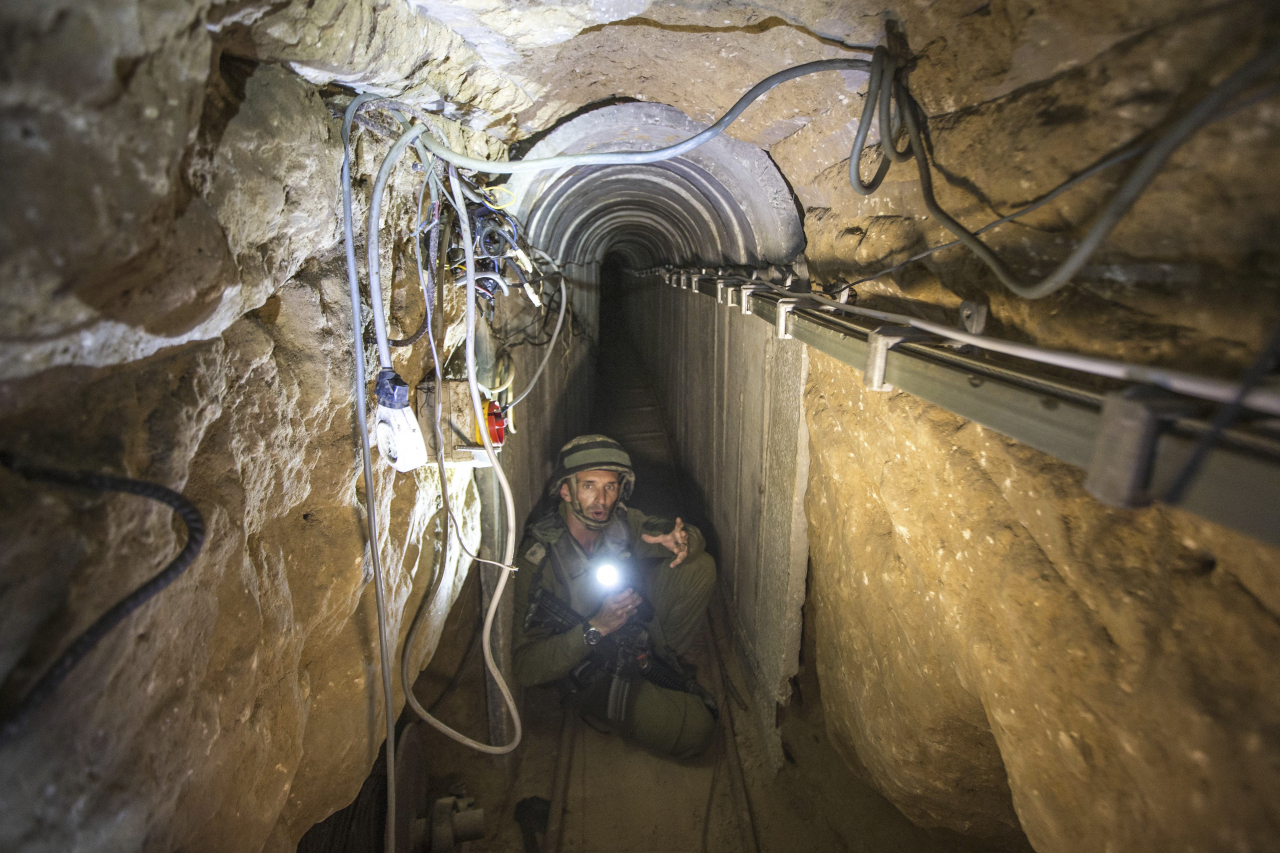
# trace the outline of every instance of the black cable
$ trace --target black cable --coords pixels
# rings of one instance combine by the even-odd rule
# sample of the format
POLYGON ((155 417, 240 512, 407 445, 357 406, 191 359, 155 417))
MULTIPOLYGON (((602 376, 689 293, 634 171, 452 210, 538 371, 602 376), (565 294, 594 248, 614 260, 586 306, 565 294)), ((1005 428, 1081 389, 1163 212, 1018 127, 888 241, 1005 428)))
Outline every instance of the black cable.
MULTIPOLYGON (((550 344, 552 335, 547 328, 553 325, 553 320, 558 314, 558 308, 559 290, 557 289, 548 303, 545 311, 522 327, 504 335, 501 342, 504 348, 509 350, 524 345, 544 346, 550 344), (531 337, 527 332, 536 325, 541 325, 537 336, 531 337), (516 340, 517 335, 520 339, 516 340)), ((566 309, 566 313, 571 313, 572 308, 570 304, 566 309)))
POLYGON ((893 84, 900 113, 906 125, 917 166, 922 196, 928 212, 972 251, 996 276, 1007 289, 1024 298, 1035 299, 1051 294, 1069 282, 1146 189, 1175 150, 1236 96, 1254 84, 1260 76, 1280 62, 1280 44, 1273 44, 1262 50, 1216 86, 1190 110, 1177 119, 1150 147, 1120 188, 1107 203, 1085 236, 1062 263, 1047 276, 1035 282, 1021 282, 995 252, 941 208, 932 191, 931 169, 922 137, 922 127, 928 120, 900 79, 893 84))
POLYGON ((162 570, 108 610, 74 640, 6 715, 0 728, 0 747, 5 746, 22 731, 32 714, 49 699, 78 663, 119 623, 183 574, 200 553, 205 537, 204 521, 199 509, 180 493, 154 483, 84 471, 71 471, 23 464, 6 452, 0 456, 0 463, 29 480, 49 482, 65 486, 120 492, 141 496, 170 506, 187 527, 187 542, 177 556, 162 570))
POLYGON ((905 152, 897 150, 895 141, 900 131, 901 119, 901 107, 891 121, 892 104, 890 96, 897 69, 885 46, 878 46, 874 49, 869 74, 868 90, 849 160, 849 175, 852 188, 861 195, 871 195, 879 188, 893 162, 900 162, 909 154, 910 148, 905 152), (863 183, 859 173, 861 156, 878 106, 880 115, 882 158, 870 182, 863 183))
POLYGON ((1178 504, 1208 454, 1243 411, 1245 399, 1276 367, 1280 359, 1280 325, 1273 330, 1271 339, 1245 374, 1233 399, 1218 410, 1208 430, 1200 436, 1190 456, 1164 495, 1164 502, 1174 506, 1178 504))
MULTIPOLYGON (((1035 211, 1055 200, 1069 189, 1109 168, 1146 151, 1149 147, 1149 143, 1139 143, 1127 147, 1062 183, 1046 194, 1028 205, 987 224, 972 233, 979 235, 999 226, 1035 211)), ((954 240, 947 243, 931 247, 895 265, 844 285, 830 294, 835 295, 860 284, 871 282, 897 271, 915 262, 940 251, 962 245, 961 240, 954 240)))
MULTIPOLYGON (((1052 202, 1070 189, 1092 177, 1112 167, 1150 150, 1153 143, 1146 141, 1135 141, 1060 184, 1034 201, 1010 213, 990 222, 973 232, 976 236, 1033 212, 1052 202)), ((850 288, 882 278, 935 253, 962 245, 959 239, 928 248, 897 264, 829 291, 829 295, 837 295, 850 288)), ((1273 96, 1280 93, 1280 81, 1263 87, 1249 96, 1225 108, 1205 123, 1218 122, 1273 96)))
POLYGON ((507 256, 503 258, 506 265, 514 271, 522 286, 527 287, 529 283, 528 278, 514 257, 507 256))
MULTIPOLYGON (((414 234, 415 246, 415 259, 420 276, 420 283, 424 301, 424 315, 419 327, 413 334, 403 339, 389 339, 388 344, 392 347, 406 347, 415 344, 427 333, 432 315, 432 306, 435 296, 435 282, 438 260, 438 253, 442 208, 437 200, 432 200, 437 206, 428 234, 428 263, 423 265, 421 255, 421 240, 424 235, 420 223, 414 234)), ((419 192, 418 203, 418 216, 420 216, 423 198, 428 184, 432 179, 432 174, 427 174, 419 192)))

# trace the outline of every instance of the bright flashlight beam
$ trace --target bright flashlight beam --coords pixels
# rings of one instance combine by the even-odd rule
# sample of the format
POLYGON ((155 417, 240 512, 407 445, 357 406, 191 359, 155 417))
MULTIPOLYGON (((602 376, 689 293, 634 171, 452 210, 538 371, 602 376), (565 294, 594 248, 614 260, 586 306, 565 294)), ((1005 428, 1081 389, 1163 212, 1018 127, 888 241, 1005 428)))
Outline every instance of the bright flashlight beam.
POLYGON ((598 567, 596 575, 598 583, 605 588, 612 588, 616 587, 620 579, 620 575, 618 569, 613 565, 609 564, 605 564, 598 567))

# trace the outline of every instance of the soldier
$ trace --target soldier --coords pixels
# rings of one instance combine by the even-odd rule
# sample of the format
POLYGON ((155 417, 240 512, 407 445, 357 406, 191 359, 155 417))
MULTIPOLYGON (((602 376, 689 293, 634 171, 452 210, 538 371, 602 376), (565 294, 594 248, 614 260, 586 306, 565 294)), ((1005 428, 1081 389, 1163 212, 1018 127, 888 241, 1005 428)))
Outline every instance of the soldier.
POLYGON ((715 583, 715 566, 699 530, 682 522, 652 518, 625 506, 636 478, 628 455, 615 440, 597 434, 574 438, 561 449, 549 489, 557 510, 530 522, 516 557, 514 670, 517 681, 526 686, 555 683, 570 695, 568 700, 636 742, 681 760, 702 754, 714 733, 715 704, 678 657, 690 647, 715 583))

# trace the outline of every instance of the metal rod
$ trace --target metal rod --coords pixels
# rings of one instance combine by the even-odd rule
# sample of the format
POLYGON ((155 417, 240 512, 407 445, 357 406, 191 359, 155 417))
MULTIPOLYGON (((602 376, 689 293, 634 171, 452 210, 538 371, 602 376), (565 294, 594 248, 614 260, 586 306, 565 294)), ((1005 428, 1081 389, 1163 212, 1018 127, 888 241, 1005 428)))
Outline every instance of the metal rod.
MULTIPOLYGON (((1070 464, 1087 469, 1102 422, 1102 396, 1097 391, 940 347, 905 342, 886 353, 884 382, 1070 464)), ((1274 546, 1280 546, 1280 526, 1275 523, 1274 508, 1280 505, 1280 447, 1263 435, 1241 431, 1227 436, 1209 452, 1178 507, 1274 546)), ((786 328, 793 338, 861 372, 866 369, 868 354, 867 337, 872 328, 818 309, 795 307, 791 309, 786 328)), ((1183 418, 1161 433, 1155 445, 1149 485, 1151 494, 1162 495, 1196 449, 1198 438, 1208 427, 1200 420, 1183 418)), ((719 292, 729 306, 737 293, 737 308, 763 321, 776 326, 778 296, 761 287, 717 287, 716 277, 701 277, 688 292, 716 299, 719 292)))
POLYGON ((552 797, 544 847, 545 853, 559 853, 563 828, 563 820, 567 799, 567 793, 573 754, 579 727, 579 720, 576 711, 569 707, 563 707, 564 717, 561 730, 555 773, 553 780, 552 797))

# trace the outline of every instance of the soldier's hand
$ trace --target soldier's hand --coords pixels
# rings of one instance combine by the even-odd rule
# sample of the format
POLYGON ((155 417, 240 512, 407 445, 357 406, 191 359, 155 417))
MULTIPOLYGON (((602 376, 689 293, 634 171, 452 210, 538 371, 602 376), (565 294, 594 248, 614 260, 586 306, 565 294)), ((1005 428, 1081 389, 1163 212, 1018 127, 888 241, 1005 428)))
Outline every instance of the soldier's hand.
POLYGON ((657 535, 642 534, 642 538, 646 543, 662 545, 676 555, 671 562, 672 567, 679 565, 689 554, 688 533, 685 529, 681 519, 677 518, 673 529, 669 534, 657 535))
POLYGON ((634 590, 628 588, 620 592, 606 597, 596 614, 588 620, 590 625, 600 631, 602 635, 607 635, 622 627, 641 604, 642 599, 634 590))

